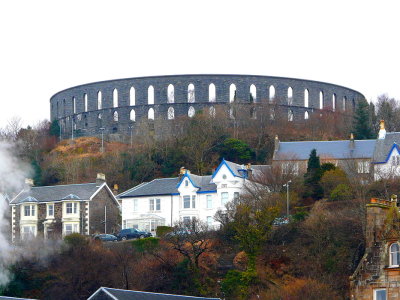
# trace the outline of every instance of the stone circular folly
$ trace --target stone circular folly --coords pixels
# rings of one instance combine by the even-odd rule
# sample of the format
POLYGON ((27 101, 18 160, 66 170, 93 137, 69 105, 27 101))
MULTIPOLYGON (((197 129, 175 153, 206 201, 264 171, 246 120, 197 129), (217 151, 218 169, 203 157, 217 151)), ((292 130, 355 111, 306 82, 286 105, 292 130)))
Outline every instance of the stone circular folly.
POLYGON ((316 110, 324 109, 339 111, 353 112, 358 101, 365 98, 361 93, 349 88, 333 84, 309 80, 268 76, 246 75, 171 75, 120 79, 97 82, 85 84, 66 89, 53 95, 50 100, 51 120, 58 120, 61 128, 61 136, 66 139, 74 136, 97 136, 101 134, 111 134, 130 135, 139 122, 145 120, 170 120, 184 115, 190 117, 200 110, 214 113, 216 107, 224 107, 228 113, 232 103, 250 104, 254 106, 265 104, 275 103, 288 112, 288 121, 298 121, 306 119, 316 110))

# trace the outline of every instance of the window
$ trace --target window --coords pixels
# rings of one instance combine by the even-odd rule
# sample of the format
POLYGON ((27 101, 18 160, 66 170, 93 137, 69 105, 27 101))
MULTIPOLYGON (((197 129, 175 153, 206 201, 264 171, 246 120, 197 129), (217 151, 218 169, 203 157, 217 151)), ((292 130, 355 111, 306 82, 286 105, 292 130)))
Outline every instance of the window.
POLYGON ((342 110, 345 111, 346 109, 346 105, 347 99, 345 95, 343 98, 342 106, 342 110))
POLYGON ((322 91, 320 91, 319 96, 319 108, 322 109, 323 109, 323 105, 324 95, 322 91))
POLYGON ((154 88, 151 84, 148 89, 148 103, 149 105, 153 105, 154 103, 154 88))
POLYGON ((78 228, 78 224, 76 223, 68 223, 64 224, 64 235, 68 235, 73 233, 77 233, 79 232, 78 228))
POLYGON ((209 114, 213 119, 216 115, 216 109, 212 106, 210 107, 209 108, 209 114))
POLYGON ((374 290, 374 300, 386 300, 387 298, 386 289, 378 289, 374 290))
POLYGON ((188 115, 191 119, 195 114, 195 110, 193 106, 190 106, 188 110, 188 115))
POLYGON ((269 101, 272 102, 275 100, 275 89, 273 85, 272 84, 269 88, 269 101))
POLYGON ((72 98, 73 106, 73 112, 75 115, 76 111, 76 98, 74 97, 72 98))
POLYGON ((188 196, 183 196, 183 207, 184 209, 188 209, 192 208, 192 209, 196 208, 196 196, 194 195, 191 197, 187 195, 188 196))
POLYGON ((232 83, 230 86, 230 95, 229 100, 231 103, 235 101, 236 99, 236 85, 232 83))
POLYGON ((188 180, 185 180, 185 185, 187 188, 188 184, 188 180))
POLYGON ((362 174, 369 173, 370 173, 370 162, 368 161, 359 161, 358 164, 358 173, 362 174))
POLYGON ((130 89, 130 106, 134 106, 135 104, 135 88, 132 86, 130 89))
POLYGON ((304 119, 307 120, 309 119, 309 114, 307 110, 304 115, 304 119))
POLYGON ((133 108, 130 113, 130 120, 133 122, 137 121, 136 120, 136 116, 135 111, 133 108))
POLYGON ((221 188, 227 188, 227 184, 221 184, 221 188))
POLYGON ((161 200, 159 199, 150 199, 150 211, 160 211, 161 209, 161 200))
POLYGON ((332 97, 332 110, 335 111, 336 109, 336 94, 333 94, 332 97))
POLYGON ((169 107, 168 110, 168 120, 170 120, 174 119, 174 109, 173 107, 169 107))
POLYGON ((293 111, 289 109, 288 112, 288 121, 291 122, 293 121, 294 117, 293 111))
POLYGON ((167 90, 167 97, 168 103, 174 103, 174 86, 171 84, 169 84, 167 90))
POLYGON ((48 204, 47 207, 47 217, 54 217, 54 204, 48 204))
POLYGON ((213 220, 212 216, 207 216, 207 226, 210 227, 212 226, 213 220))
POLYGON ((115 88, 113 91, 113 106, 114 108, 118 107, 118 90, 115 88))
POLYGON ((186 226, 190 225, 190 224, 191 219, 190 216, 184 216, 183 218, 183 222, 186 226))
POLYGON ((84 97, 84 111, 87 112, 88 110, 88 96, 85 92, 84 97))
POLYGON ((211 209, 213 205, 212 204, 212 195, 207 195, 206 198, 207 204, 207 208, 210 209, 211 209))
POLYGON ((282 174, 285 175, 291 174, 294 175, 298 175, 299 173, 299 166, 298 162, 283 162, 281 166, 282 170, 282 174))
POLYGON ((195 101, 195 88, 193 84, 192 83, 188 85, 188 102, 190 103, 194 103, 195 101))
POLYGON ((98 91, 97 107, 98 109, 102 109, 102 92, 100 91, 98 91))
POLYGON ((154 109, 152 108, 151 107, 148 111, 148 119, 150 120, 154 120, 154 109))
POLYGON ((395 243, 393 243, 390 247, 390 266, 393 267, 398 267, 400 263, 400 249, 399 244, 395 243))
POLYGON ((138 211, 138 199, 133 199, 133 211, 138 211))
POLYGON ((118 122, 119 116, 118 118, 118 113, 116 110, 113 114, 113 118, 114 122, 118 122))
POLYGON ((255 85, 253 83, 250 87, 249 95, 250 99, 250 102, 256 102, 257 98, 256 100, 257 96, 257 90, 255 85))
POLYGON ((234 200, 238 200, 239 198, 239 192, 234 192, 234 200))
POLYGON ((190 208, 190 196, 183 196, 183 208, 188 209, 186 208, 190 208))
POLYGON ((192 209, 195 208, 196 208, 196 197, 194 194, 192 197, 192 209))
POLYGON ((216 100, 216 88, 214 84, 212 82, 209 86, 209 102, 215 102, 216 100))
POLYGON ((77 207, 78 203, 66 203, 66 213, 69 214, 77 214, 77 207))
POLYGON ((23 240, 25 240, 33 237, 36 236, 36 226, 24 226, 22 227, 21 238, 23 240))
POLYGON ((293 91, 292 87, 288 87, 287 96, 288 105, 292 105, 293 103, 293 91))
POLYGON ((228 200, 228 192, 225 192, 221 193, 221 202, 222 206, 225 206, 227 204, 228 200))
POLYGON ((24 205, 24 216, 29 217, 29 216, 34 217, 35 215, 35 205, 24 205))

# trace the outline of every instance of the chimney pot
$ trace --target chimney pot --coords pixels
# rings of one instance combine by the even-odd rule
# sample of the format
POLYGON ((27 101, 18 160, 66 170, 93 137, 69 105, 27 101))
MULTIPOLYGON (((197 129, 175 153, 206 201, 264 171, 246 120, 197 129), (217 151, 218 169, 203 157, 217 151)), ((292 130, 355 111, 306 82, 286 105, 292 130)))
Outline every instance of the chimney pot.
POLYGON ((26 178, 25 180, 25 184, 31 187, 34 186, 34 180, 30 178, 26 178))
POLYGON ((378 135, 378 139, 385 139, 386 133, 385 127, 385 123, 384 120, 380 120, 380 129, 378 135))
POLYGON ((104 183, 106 181, 105 174, 103 173, 97 173, 96 183, 104 183))

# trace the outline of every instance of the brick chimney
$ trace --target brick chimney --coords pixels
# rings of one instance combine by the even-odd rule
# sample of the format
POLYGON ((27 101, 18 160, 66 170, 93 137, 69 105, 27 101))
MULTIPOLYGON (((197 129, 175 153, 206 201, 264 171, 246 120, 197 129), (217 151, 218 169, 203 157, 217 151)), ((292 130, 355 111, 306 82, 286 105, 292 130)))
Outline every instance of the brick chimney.
POLYGON ((349 146, 350 150, 354 150, 355 148, 354 136, 352 132, 350 135, 350 141, 349 146))
POLYGON ((96 183, 98 184, 102 184, 106 181, 105 174, 101 173, 97 173, 96 183))
POLYGON ((114 195, 118 195, 118 192, 119 188, 118 184, 114 184, 113 189, 113 193, 114 195))

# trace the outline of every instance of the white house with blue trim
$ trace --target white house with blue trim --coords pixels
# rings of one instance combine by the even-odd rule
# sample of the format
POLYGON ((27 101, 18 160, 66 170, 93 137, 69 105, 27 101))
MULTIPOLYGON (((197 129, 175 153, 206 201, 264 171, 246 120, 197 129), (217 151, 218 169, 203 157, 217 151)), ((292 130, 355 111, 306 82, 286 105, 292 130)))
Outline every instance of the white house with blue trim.
POLYGON ((137 228, 141 230, 146 230, 154 233, 157 227, 163 225, 172 226, 179 221, 186 221, 196 218, 207 223, 211 228, 220 226, 218 222, 214 220, 214 216, 217 211, 225 209, 225 204, 245 192, 244 186, 255 173, 260 173, 265 166, 240 165, 223 159, 219 166, 212 175, 202 176, 196 175, 187 170, 181 169, 180 177, 155 179, 149 182, 143 183, 128 190, 116 196, 120 200, 122 207, 122 228, 137 228))

